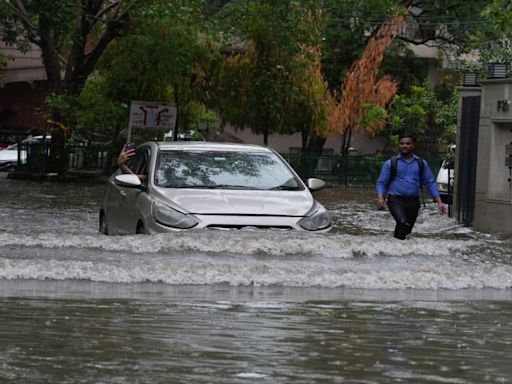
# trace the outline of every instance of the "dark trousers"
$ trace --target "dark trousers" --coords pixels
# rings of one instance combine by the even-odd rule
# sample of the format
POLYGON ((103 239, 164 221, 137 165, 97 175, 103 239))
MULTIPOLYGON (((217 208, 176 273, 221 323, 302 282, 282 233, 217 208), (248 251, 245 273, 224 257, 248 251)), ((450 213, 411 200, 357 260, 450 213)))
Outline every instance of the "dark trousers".
POLYGON ((396 222, 396 225, 394 233, 394 237, 401 240, 405 239, 406 235, 410 234, 417 218, 420 206, 419 197, 388 196, 387 203, 390 212, 396 222))

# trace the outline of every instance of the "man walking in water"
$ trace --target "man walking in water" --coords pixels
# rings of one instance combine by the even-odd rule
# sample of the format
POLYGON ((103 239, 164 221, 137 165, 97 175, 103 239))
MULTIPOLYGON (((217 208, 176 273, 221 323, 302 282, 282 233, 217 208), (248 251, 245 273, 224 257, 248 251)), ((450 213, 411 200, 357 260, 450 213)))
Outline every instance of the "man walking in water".
POLYGON ((383 165, 376 185, 377 199, 377 208, 380 210, 386 210, 385 194, 387 194, 387 203, 390 212, 396 222, 396 226, 394 232, 394 237, 403 241, 411 232, 416 220, 420 206, 419 196, 421 185, 425 185, 429 193, 436 202, 439 213, 443 216, 446 212, 446 207, 441 200, 439 192, 436 186, 434 177, 426 161, 414 154, 415 144, 415 138, 410 134, 401 134, 399 141, 399 153, 386 161, 383 165))

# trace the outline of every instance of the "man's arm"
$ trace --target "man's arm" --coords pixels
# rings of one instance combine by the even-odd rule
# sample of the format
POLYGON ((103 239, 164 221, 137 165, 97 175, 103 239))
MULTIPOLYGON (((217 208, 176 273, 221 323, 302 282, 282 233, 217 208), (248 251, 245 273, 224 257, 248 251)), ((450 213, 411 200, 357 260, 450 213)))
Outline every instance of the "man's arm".
POLYGON ((385 194, 391 175, 391 162, 392 161, 388 160, 383 163, 380 174, 377 181, 376 185, 377 201, 377 208, 380 210, 384 210, 386 207, 385 198, 385 194))

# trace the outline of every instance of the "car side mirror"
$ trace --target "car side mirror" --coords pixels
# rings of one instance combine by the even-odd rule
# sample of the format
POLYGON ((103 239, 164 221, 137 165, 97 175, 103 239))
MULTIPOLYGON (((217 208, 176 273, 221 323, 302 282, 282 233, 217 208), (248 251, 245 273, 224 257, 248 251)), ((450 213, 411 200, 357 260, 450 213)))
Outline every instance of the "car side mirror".
POLYGON ((310 178, 308 179, 307 180, 307 184, 308 188, 312 191, 315 191, 321 189, 325 186, 325 182, 323 180, 315 178, 310 178))
POLYGON ((115 180, 116 184, 123 186, 132 187, 137 187, 141 185, 141 182, 138 176, 133 174, 123 174, 115 176, 115 180))

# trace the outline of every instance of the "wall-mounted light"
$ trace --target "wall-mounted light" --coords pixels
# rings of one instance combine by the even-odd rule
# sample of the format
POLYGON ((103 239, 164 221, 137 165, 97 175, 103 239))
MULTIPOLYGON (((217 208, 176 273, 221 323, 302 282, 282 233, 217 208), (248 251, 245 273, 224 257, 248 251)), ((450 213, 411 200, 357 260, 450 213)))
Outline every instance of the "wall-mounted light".
POLYGON ((490 63, 488 69, 488 78, 506 78, 507 76, 507 68, 506 64, 496 63, 490 63))
POLYGON ((477 73, 472 72, 468 72, 463 74, 463 86, 476 86, 477 84, 477 73))

